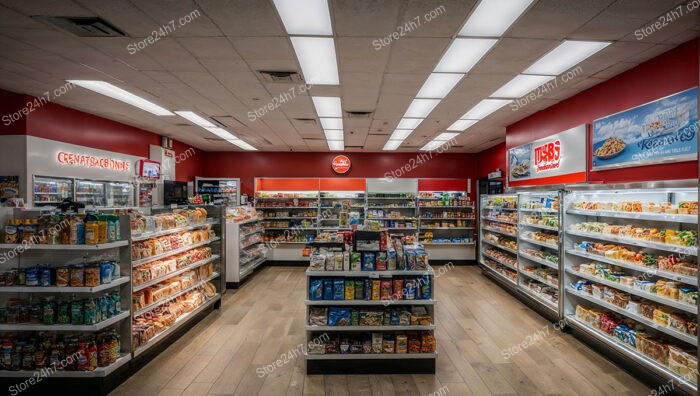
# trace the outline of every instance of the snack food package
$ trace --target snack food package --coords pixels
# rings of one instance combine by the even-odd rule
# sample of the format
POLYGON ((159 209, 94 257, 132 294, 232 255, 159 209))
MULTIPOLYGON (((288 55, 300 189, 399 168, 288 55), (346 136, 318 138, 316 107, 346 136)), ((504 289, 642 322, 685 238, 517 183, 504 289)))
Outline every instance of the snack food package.
POLYGON ((375 269, 375 262, 376 258, 375 253, 371 252, 363 252, 362 255, 362 270, 367 271, 374 271, 375 269))
POLYGON ((331 278, 324 278, 323 281, 323 300, 333 300, 334 293, 333 288, 333 279, 331 278))
POLYGON ((372 279, 371 282, 371 299, 374 300, 380 300, 381 292, 381 281, 378 279, 372 279))
POLYGON ((328 322, 328 308, 324 307, 310 307, 309 314, 309 325, 326 326, 328 322))
POLYGON ((354 271, 358 271, 362 270, 362 265, 361 258, 362 256, 360 252, 354 252, 354 251, 349 253, 350 259, 350 270, 354 271))
POLYGON ((380 271, 388 270, 387 269, 387 263, 388 259, 387 252, 383 251, 382 252, 378 252, 376 256, 376 263, 375 270, 380 271))
POLYGON ((697 385, 698 368, 697 367, 697 356, 689 353, 676 346, 669 346, 669 356, 668 365, 671 370, 682 376, 684 380, 688 380, 697 385))
POLYGON ((320 254, 312 254, 310 258, 310 262, 309 269, 316 271, 320 271, 325 270, 325 262, 326 258, 325 255, 318 253, 320 254))
POLYGON ((353 279, 345 279, 345 300, 354 300, 355 296, 355 283, 353 279))
POLYGON ((344 278, 334 278, 333 281, 333 300, 344 300, 345 294, 345 283, 344 278))
POLYGON ((404 283, 404 299, 407 300, 415 300, 416 298, 416 282, 413 280, 406 280, 404 283))
POLYGON ((382 333, 372 333, 372 344, 371 342, 372 348, 372 353, 377 354, 378 354, 382 353, 383 345, 383 337, 382 333))
POLYGON ((351 308, 337 307, 330 307, 328 310, 328 326, 351 326, 351 314, 352 310, 351 308))
POLYGON ((392 280, 390 279, 380 279, 380 299, 384 301, 390 299, 392 294, 392 280))
POLYGON ((408 351, 408 339, 406 335, 402 334, 397 334, 396 339, 396 353, 407 353, 408 351))
POLYGON ((363 300, 365 296, 364 293, 364 280, 360 279, 356 279, 354 282, 354 295, 355 293, 354 299, 357 300, 363 300))
POLYGON ((396 270, 397 266, 396 251, 392 249, 387 251, 387 270, 396 270))
POLYGON ((345 271, 349 271, 350 269, 350 256, 349 252, 345 251, 344 253, 343 251, 343 270, 345 271))
POLYGON ((364 279, 364 300, 372 300, 372 280, 370 279, 364 279))
POLYGON ((394 279, 393 282, 393 294, 392 296, 394 300, 402 300, 403 298, 404 280, 402 279, 394 279))
POLYGON ((421 343, 420 339, 417 334, 418 333, 412 332, 414 333, 409 333, 407 334, 408 344, 408 353, 420 353, 421 351, 421 343))
POLYGON ((395 340, 393 335, 389 334, 385 334, 383 337, 383 343, 382 352, 385 353, 391 354, 395 353, 395 340))

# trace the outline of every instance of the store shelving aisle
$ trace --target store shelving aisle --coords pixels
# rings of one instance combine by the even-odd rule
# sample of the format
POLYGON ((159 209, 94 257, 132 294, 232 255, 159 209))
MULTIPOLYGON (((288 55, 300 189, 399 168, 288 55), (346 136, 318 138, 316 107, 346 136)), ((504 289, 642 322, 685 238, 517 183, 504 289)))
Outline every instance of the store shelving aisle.
POLYGON ((224 294, 221 311, 207 316, 180 339, 114 391, 113 395, 167 394, 186 395, 225 394, 242 395, 314 395, 356 393, 394 395, 428 395, 447 385, 450 395, 529 394, 594 394, 598 395, 649 394, 651 390, 571 337, 549 328, 550 336, 506 360, 500 351, 513 347, 547 326, 547 322, 480 274, 477 267, 456 266, 436 278, 436 298, 440 303, 436 311, 438 358, 437 375, 364 375, 306 376, 303 354, 262 377, 256 370, 272 363, 304 342, 306 269, 299 267, 266 267, 239 290, 224 294))

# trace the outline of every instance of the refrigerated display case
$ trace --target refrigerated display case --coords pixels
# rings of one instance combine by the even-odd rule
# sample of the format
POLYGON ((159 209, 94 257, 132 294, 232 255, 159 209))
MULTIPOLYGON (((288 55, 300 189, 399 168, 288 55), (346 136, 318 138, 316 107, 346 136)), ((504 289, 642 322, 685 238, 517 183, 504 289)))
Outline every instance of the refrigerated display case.
POLYGON ((75 187, 76 195, 76 201, 84 204, 87 206, 106 206, 105 191, 105 182, 101 182, 84 180, 75 180, 76 189, 75 187))
POLYGON ((220 204, 230 206, 235 206, 239 205, 240 199, 240 178, 213 178, 195 177, 195 186, 196 194, 209 197, 208 201, 215 204, 220 204))
POLYGON ((135 191, 133 184, 124 182, 106 182, 106 207, 134 207, 135 191))
POLYGON ((563 315, 571 327, 636 365, 641 366, 660 380, 691 394, 697 394, 697 319, 698 250, 697 246, 698 208, 697 180, 648 184, 570 187, 564 195, 564 280, 563 315))
POLYGON ((74 197, 73 180, 68 178, 60 178, 40 176, 34 176, 33 197, 33 202, 35 206, 57 205, 67 198, 73 199, 74 197))
POLYGON ((502 284, 510 289, 516 289, 518 282, 518 250, 517 195, 481 195, 480 200, 480 223, 479 254, 478 261, 484 272, 490 274, 502 284))

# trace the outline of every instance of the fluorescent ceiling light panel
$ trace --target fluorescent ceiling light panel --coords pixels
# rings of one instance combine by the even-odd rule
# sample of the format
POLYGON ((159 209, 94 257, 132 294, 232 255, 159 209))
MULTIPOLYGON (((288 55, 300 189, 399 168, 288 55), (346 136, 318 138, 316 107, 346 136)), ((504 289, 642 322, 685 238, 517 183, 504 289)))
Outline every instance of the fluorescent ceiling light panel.
POLYGON ((213 127, 215 128, 206 128, 208 131, 225 140, 229 141, 240 140, 240 139, 233 135, 229 132, 222 128, 218 127, 213 127))
POLYGON ((403 140, 407 138, 413 131, 412 129, 397 129, 396 128, 390 137, 390 140, 403 140))
POLYGON ((396 129, 410 129, 412 130, 422 123, 423 119, 421 118, 402 118, 399 123, 396 129))
POLYGON ((475 119, 480 120, 504 106, 510 102, 510 100, 500 99, 484 99, 466 113, 460 118, 465 119, 475 119))
POLYGON ((229 142, 245 150, 250 151, 257 151, 257 149, 251 145, 247 143, 242 140, 234 140, 229 142))
POLYGON ((416 96, 416 98, 444 98, 464 76, 464 74, 450 73, 431 73, 416 96))
POLYGON ((94 80, 65 80, 71 83, 112 98, 118 100, 159 116, 172 116, 174 114, 166 109, 138 96, 133 94, 107 82, 94 80))
POLYGON ((326 139, 330 141, 333 140, 344 140, 343 131, 344 130, 324 130, 324 132, 326 139))
POLYGON ((492 47, 498 41, 495 39, 484 39, 462 38, 456 38, 442 57, 433 72, 438 73, 466 73, 473 68, 492 47))
POLYGON ((434 141, 438 141, 442 142, 450 140, 455 137, 459 135, 459 133, 454 133, 444 132, 446 133, 442 133, 433 139, 434 141))
MULTIPOLYGON (((290 37, 291 41, 300 64, 304 77, 305 81, 317 85, 339 85, 339 79, 335 49, 333 38, 313 37, 290 37)), ((303 8, 302 4, 297 6, 303 8)))
POLYGON ((441 141, 440 141, 433 140, 429 142, 420 149, 422 151, 430 151, 435 149, 444 143, 441 141))
POLYGON ((175 111, 174 113, 203 128, 216 128, 217 126, 208 120, 202 117, 191 111, 175 111))
POLYGON ((383 148, 384 151, 392 151, 398 149, 398 147, 402 144, 403 140, 388 140, 384 147, 383 148))
POLYGON ((312 100, 317 113, 320 118, 328 117, 337 118, 342 118, 342 112, 341 101, 340 97, 325 97, 313 96, 312 100))
POLYGON ((588 41, 571 41, 567 40, 562 43, 537 61, 522 73, 527 74, 550 75, 554 76, 558 75, 598 52, 611 44, 610 42, 588 41))
POLYGON ((343 122, 342 118, 320 118, 321 125, 324 130, 327 129, 343 129, 343 122))
POLYGON ((499 37, 505 33, 509 28, 531 4, 534 0, 481 0, 476 8, 469 17, 467 21, 458 34, 458 36, 493 37, 499 37))
POLYGON ((549 81, 556 77, 551 76, 529 75, 518 75, 492 94, 491 97, 500 98, 519 98, 548 81, 549 81))
POLYGON ((273 0, 281 19, 288 34, 293 35, 319 35, 332 36, 332 25, 328 5, 326 0, 304 0, 302 3, 297 0, 273 0))
POLYGON ((414 99, 411 103, 409 107, 404 115, 404 118, 426 118, 432 111, 441 101, 438 99, 414 99))
POLYGON ((327 142, 330 150, 338 151, 339 150, 344 150, 344 141, 342 140, 328 140, 327 142))
POLYGON ((461 120, 461 119, 456 121, 446 129, 449 131, 463 131, 467 129, 478 122, 478 120, 461 120))

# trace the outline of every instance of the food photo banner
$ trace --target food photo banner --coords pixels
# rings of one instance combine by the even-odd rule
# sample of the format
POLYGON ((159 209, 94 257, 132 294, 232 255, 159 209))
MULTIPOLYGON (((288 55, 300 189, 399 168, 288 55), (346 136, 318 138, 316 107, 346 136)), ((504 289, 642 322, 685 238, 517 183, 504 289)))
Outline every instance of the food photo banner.
POLYGON ((616 168, 642 166, 646 165, 671 162, 693 161, 697 159, 697 139, 698 123, 697 101, 698 89, 697 87, 593 121, 592 146, 592 170, 599 170, 616 168))
POLYGON ((521 186, 572 183, 586 182, 586 134, 586 125, 584 124, 527 144, 510 149, 508 153, 508 174, 509 186, 521 186))

